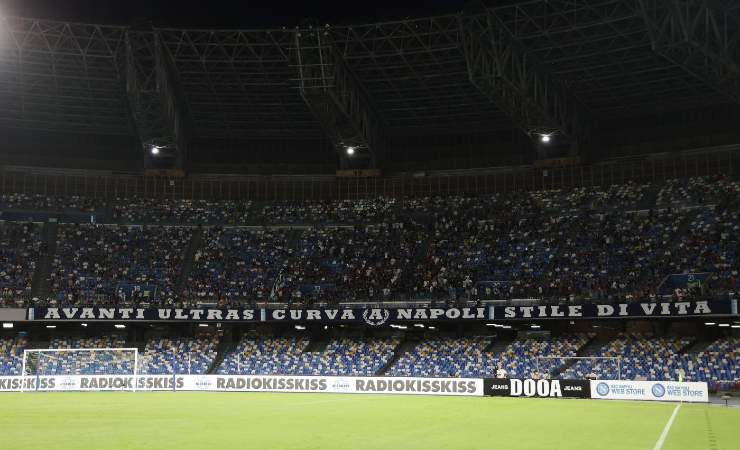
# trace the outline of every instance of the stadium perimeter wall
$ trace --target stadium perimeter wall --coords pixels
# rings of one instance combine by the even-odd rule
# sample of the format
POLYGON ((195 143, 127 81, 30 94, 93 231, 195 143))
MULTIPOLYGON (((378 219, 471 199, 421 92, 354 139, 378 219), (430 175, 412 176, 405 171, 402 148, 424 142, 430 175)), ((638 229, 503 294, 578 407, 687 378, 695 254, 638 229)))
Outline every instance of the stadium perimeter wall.
POLYGON ((708 402, 708 385, 704 382, 595 380, 560 380, 453 378, 304 376, 253 375, 55 375, 51 376, 20 376, 0 377, 0 392, 122 391, 176 391, 227 392, 270 392, 368 394, 463 396, 475 397, 486 396, 568 398, 615 400, 632 400, 686 402, 708 402))

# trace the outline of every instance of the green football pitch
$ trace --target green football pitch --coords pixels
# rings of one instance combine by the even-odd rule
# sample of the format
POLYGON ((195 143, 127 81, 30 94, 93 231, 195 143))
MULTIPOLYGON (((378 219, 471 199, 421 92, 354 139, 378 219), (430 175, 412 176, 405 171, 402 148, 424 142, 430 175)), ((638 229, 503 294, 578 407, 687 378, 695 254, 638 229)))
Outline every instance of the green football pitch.
MULTIPOLYGON (((654 449, 677 405, 658 403, 552 399, 474 398, 369 395, 238 393, 8 393, 0 395, 0 449, 256 449, 260 450, 277 449, 446 449, 654 449)), ((682 404, 668 431, 662 449, 740 449, 740 409, 709 405, 682 404)))

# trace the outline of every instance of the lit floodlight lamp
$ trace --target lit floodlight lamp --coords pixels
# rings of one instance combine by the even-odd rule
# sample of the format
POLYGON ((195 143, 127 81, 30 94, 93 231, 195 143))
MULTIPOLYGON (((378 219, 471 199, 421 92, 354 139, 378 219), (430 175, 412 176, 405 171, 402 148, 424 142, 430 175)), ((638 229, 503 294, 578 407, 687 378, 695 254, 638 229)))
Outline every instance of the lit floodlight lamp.
POLYGON ((354 155, 356 150, 354 146, 350 146, 346 147, 346 153, 348 156, 352 156, 354 155))
POLYGON ((540 138, 541 142, 544 143, 549 143, 551 140, 551 136, 547 134, 542 134, 540 138))
POLYGON ((160 152, 160 147, 159 147, 155 145, 151 147, 151 154, 155 156, 159 154, 160 152))

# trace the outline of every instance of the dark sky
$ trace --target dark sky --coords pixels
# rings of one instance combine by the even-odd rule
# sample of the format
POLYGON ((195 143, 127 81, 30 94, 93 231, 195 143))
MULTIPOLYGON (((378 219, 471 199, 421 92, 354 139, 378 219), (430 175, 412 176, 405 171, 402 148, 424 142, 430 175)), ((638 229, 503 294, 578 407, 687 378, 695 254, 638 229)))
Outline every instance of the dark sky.
POLYGON ((151 19, 156 26, 193 27, 226 27, 253 28, 292 26, 298 25, 303 18, 316 18, 323 23, 336 24, 361 23, 458 12, 466 2, 462 0, 409 0, 321 1, 301 0, 281 1, 255 0, 230 1, 216 0, 206 1, 184 0, 175 1, 169 0, 0 0, 0 12, 7 15, 111 24, 128 25, 139 19, 151 19))

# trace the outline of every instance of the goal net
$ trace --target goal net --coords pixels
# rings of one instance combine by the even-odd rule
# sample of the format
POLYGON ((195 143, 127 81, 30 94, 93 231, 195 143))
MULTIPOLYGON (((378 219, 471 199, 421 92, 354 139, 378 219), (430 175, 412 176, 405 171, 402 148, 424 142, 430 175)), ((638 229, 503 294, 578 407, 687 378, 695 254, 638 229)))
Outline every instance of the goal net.
POLYGON ((42 390, 38 380, 54 380, 54 390, 136 390, 136 384, 138 372, 138 348, 101 348, 79 349, 66 348, 68 349, 28 349, 24 351, 22 365, 22 375, 32 380, 28 384, 31 390, 42 390))
POLYGON ((536 371, 542 374, 549 374, 552 378, 571 379, 586 379, 591 378, 603 380, 618 380, 622 379, 622 357, 594 357, 584 356, 578 357, 562 356, 539 356, 536 361, 536 371))

